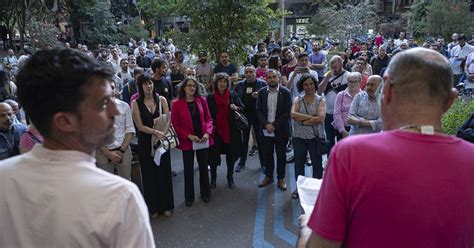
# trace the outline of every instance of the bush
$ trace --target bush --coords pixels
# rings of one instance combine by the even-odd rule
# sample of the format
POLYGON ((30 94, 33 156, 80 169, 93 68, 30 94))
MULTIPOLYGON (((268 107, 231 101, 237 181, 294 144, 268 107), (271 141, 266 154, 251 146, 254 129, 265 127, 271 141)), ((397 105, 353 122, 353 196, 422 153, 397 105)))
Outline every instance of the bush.
POLYGON ((458 98, 455 102, 451 108, 444 116, 442 120, 443 128, 444 132, 451 135, 456 135, 457 131, 470 116, 471 113, 474 112, 474 101, 471 99, 460 99, 458 98))

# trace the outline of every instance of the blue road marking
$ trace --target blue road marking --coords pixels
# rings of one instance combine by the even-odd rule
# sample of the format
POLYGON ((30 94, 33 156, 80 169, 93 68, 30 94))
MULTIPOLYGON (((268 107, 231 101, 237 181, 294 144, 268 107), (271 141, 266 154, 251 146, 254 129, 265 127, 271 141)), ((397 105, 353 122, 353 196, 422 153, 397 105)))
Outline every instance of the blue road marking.
MULTIPOLYGON (((292 221, 294 226, 299 227, 299 217, 301 214, 302 213, 299 201, 298 199, 292 199, 292 221)), ((297 187, 296 181, 294 180, 295 176, 295 174, 294 163, 290 165, 289 166, 289 173, 290 187, 292 193, 297 187)))
MULTIPOLYGON (((253 247, 258 248, 274 248, 274 246, 266 241, 265 238, 265 211, 267 188, 261 188, 258 192, 258 196, 256 214, 254 229, 253 238, 253 247)), ((261 181, 264 177, 263 172, 260 177, 261 181)))
POLYGON ((279 189, 275 189, 275 200, 274 221, 274 234, 285 241, 289 244, 293 246, 295 246, 297 242, 297 236, 293 233, 285 229, 284 222, 284 218, 282 194, 283 194, 281 190, 279 189))

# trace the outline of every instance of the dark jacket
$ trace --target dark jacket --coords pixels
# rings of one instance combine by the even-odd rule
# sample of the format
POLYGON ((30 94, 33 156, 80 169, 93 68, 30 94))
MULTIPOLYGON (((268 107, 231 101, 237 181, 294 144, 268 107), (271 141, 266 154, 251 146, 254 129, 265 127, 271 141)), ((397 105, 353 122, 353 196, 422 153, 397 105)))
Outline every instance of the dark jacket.
MULTIPOLYGON (((247 81, 248 80, 241 80, 243 81, 239 81, 235 88, 235 92, 238 96, 240 100, 244 103, 244 98, 247 93, 246 94, 246 89, 245 85, 247 81)), ((253 85, 253 89, 252 92, 257 92, 262 88, 266 87, 267 83, 264 81, 260 79, 256 79, 256 81, 253 85)), ((255 113, 256 109, 249 109, 249 107, 251 107, 246 105, 246 110, 244 111, 248 113, 250 112, 255 113)), ((256 103, 256 98, 255 100, 255 105, 256 103)))
MULTIPOLYGON (((290 133, 290 127, 289 125, 291 108, 292 106, 291 93, 287 88, 280 86, 279 89, 277 101, 277 105, 275 117, 275 121, 272 123, 275 129, 275 135, 283 137, 289 137, 290 133)), ((267 105, 268 95, 268 88, 263 88, 258 91, 257 105, 256 107, 257 111, 257 115, 261 128, 261 129, 265 129, 265 125, 269 123, 268 120, 268 109, 267 105)))
POLYGON ((474 143, 474 112, 472 112, 470 117, 459 129, 456 136, 465 140, 469 142, 474 143))
MULTIPOLYGON (((214 145, 210 148, 209 153, 209 165, 220 165, 220 154, 225 154, 226 151, 222 150, 222 139, 217 136, 216 120, 217 110, 217 106, 214 97, 214 93, 210 93, 212 94, 207 95, 207 100, 210 114, 213 120, 214 130, 213 134, 214 140, 214 145)), ((235 163, 240 156, 242 148, 242 136, 241 131, 236 128, 233 112, 229 106, 229 111, 228 118, 230 129, 230 139, 229 152, 232 157, 232 161, 235 163)), ((230 104, 235 104, 236 106, 241 108, 240 112, 244 111, 244 106, 236 93, 231 91, 230 98, 230 104)))

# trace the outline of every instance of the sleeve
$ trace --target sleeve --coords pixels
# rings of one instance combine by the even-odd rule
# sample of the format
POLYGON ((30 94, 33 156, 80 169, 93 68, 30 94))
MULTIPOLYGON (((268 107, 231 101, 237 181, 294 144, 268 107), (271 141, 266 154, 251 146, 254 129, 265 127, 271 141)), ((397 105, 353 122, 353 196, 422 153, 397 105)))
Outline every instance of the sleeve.
POLYGON ((334 120, 332 124, 337 131, 338 129, 339 133, 341 133, 345 130, 344 125, 344 121, 342 115, 342 103, 341 105, 342 99, 342 94, 344 94, 344 91, 341 92, 336 95, 336 97, 334 107, 334 120))
POLYGON ((31 149, 34 145, 35 144, 30 136, 31 135, 27 132, 26 132, 22 134, 20 138, 19 147, 23 149, 28 148, 26 149, 31 149))
POLYGON ((124 104, 125 114, 125 134, 130 133, 135 133, 135 129, 131 112, 131 109, 128 104, 124 104))
POLYGON ((359 106, 361 95, 360 93, 356 95, 353 100, 350 107, 349 114, 349 115, 359 118, 361 117, 358 115, 359 109, 359 106))
POLYGON ((291 108, 292 106, 291 95, 289 91, 285 90, 284 93, 284 101, 285 99, 284 106, 284 110, 283 114, 278 117, 278 119, 275 119, 273 125, 277 130, 281 128, 282 124, 290 119, 291 108))
POLYGON ((264 114, 264 112, 262 104, 263 98, 264 90, 263 88, 259 90, 257 99, 256 104, 256 110, 257 116, 260 126, 261 130, 268 122, 267 118, 264 114))
POLYGON ((106 228, 108 235, 107 239, 111 241, 110 247, 141 247, 154 248, 155 246, 154 237, 151 229, 147 207, 138 189, 134 184, 125 189, 129 192, 124 192, 116 196, 122 198, 118 201, 114 201, 116 204, 111 204, 110 215, 106 228))
POLYGON ((204 131, 210 135, 214 134, 213 133, 213 120, 210 114, 209 108, 206 99, 203 97, 201 97, 201 101, 204 112, 204 122, 205 120, 204 127, 204 131))
POLYGON ((179 139, 182 141, 182 140, 186 140, 190 134, 192 134, 193 133, 188 130, 184 129, 181 124, 184 122, 180 121, 180 111, 179 106, 180 108, 180 104, 179 100, 176 100, 172 105, 171 118, 171 122, 177 134, 179 139))
POLYGON ((348 171, 345 167, 345 154, 341 154, 340 147, 341 147, 338 143, 331 153, 328 163, 327 171, 324 176, 322 183, 321 189, 318 195, 314 209, 309 220, 308 225, 315 233, 326 239, 336 241, 343 241, 346 234, 346 220, 349 213, 346 211, 351 208, 348 205, 348 171))

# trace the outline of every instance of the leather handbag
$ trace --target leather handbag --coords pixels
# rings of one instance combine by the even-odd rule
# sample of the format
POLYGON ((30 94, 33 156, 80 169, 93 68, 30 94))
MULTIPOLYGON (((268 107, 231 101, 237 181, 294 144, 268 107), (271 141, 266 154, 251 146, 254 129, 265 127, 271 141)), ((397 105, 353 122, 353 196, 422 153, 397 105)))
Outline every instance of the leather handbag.
POLYGON ((234 118, 235 120, 235 124, 237 129, 243 131, 241 130, 245 130, 249 128, 249 124, 247 118, 242 114, 237 111, 233 111, 234 118))
POLYGON ((162 115, 162 109, 161 102, 163 97, 159 96, 159 117, 155 118, 153 128, 159 131, 166 132, 164 137, 161 139, 159 139, 153 135, 151 141, 151 155, 154 156, 155 150, 161 147, 167 151, 169 151, 174 148, 176 148, 179 144, 179 140, 176 133, 175 129, 169 121, 169 115, 162 115))

